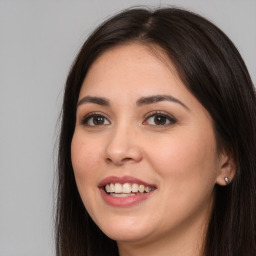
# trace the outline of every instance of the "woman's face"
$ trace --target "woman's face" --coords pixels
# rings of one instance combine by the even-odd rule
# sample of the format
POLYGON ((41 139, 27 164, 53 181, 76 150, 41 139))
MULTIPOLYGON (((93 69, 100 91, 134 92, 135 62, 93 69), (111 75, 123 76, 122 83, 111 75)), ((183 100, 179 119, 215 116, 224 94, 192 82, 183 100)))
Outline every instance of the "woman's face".
POLYGON ((154 241, 159 238, 173 236, 201 231, 209 216, 214 196, 214 187, 222 165, 222 161, 216 150, 216 144, 211 117, 202 105, 198 101, 186 88, 179 78, 172 64, 159 48, 146 46, 141 44, 132 43, 113 48, 107 51, 97 59, 91 67, 82 85, 78 101, 76 125, 71 147, 72 153, 72 162, 77 186, 83 202, 90 216, 105 234, 120 243, 137 241, 146 242, 154 241))

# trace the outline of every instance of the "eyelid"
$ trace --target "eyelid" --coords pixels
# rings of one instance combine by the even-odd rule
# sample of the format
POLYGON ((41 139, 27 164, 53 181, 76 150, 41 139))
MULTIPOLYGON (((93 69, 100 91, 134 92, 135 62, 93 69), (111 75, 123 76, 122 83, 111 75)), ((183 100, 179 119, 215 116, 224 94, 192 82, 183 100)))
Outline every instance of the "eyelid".
MULTIPOLYGON (((104 114, 100 112, 91 112, 83 116, 80 122, 81 125, 86 126, 92 127, 96 126, 98 125, 93 125, 88 125, 88 123, 87 123, 90 118, 96 117, 98 116, 99 118, 99 116, 104 118, 105 119, 109 122, 110 125, 111 123, 111 122, 108 117, 104 114)), ((98 126, 104 126, 105 124, 101 125, 99 125, 98 126)))
POLYGON ((144 116, 144 120, 143 123, 150 118, 157 115, 162 116, 166 118, 167 118, 168 121, 170 121, 170 124, 162 125, 151 125, 154 126, 161 126, 163 127, 171 125, 176 123, 177 121, 177 119, 170 114, 164 111, 160 111, 159 110, 155 111, 152 111, 148 113, 144 116))

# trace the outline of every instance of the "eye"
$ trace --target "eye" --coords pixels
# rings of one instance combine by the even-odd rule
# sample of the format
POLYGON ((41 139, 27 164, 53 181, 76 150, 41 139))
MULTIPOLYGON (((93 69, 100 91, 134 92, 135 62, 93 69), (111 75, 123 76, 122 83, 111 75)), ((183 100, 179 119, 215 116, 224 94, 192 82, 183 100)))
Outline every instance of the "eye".
POLYGON ((110 121, 104 116, 100 114, 95 113, 91 113, 87 115, 82 119, 81 124, 87 126, 98 126, 109 125, 110 123, 110 121))
POLYGON ((153 113, 155 114, 150 114, 145 120, 143 123, 144 124, 155 126, 166 126, 177 123, 176 122, 176 119, 171 116, 167 114, 161 113, 153 113))

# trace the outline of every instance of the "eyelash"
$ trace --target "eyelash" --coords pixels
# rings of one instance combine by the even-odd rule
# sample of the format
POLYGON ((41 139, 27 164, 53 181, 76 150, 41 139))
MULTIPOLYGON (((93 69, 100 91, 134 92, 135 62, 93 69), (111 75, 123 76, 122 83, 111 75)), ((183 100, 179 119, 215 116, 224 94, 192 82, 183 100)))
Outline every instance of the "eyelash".
MULTIPOLYGON (((145 116, 145 120, 141 123, 144 125, 156 126, 163 127, 169 126, 176 123, 177 121, 175 118, 170 115, 160 111, 156 111, 150 113, 145 116), (156 117, 160 118, 159 117, 164 119, 165 123, 163 124, 150 124, 147 122, 151 119, 150 118, 156 118, 156 117), (170 122, 168 123, 166 125, 166 122, 170 122)), ((95 126, 101 126, 108 125, 112 123, 102 114, 95 112, 93 112, 88 114, 81 120, 81 124, 84 126, 94 127, 95 126), (98 118, 102 118, 103 122, 102 124, 89 124, 90 121, 94 122, 95 119, 93 119, 98 117, 98 118)), ((154 119, 153 122, 157 121, 154 119)))
POLYGON ((81 121, 81 123, 82 125, 91 127, 95 126, 99 126, 106 125, 110 124, 110 122, 105 116, 101 114, 96 112, 94 112, 87 114, 81 121), (93 121, 93 119, 96 118, 98 118, 96 117, 101 118, 105 121, 104 122, 103 124, 95 124, 93 125, 89 124, 90 119, 92 119, 92 123, 93 121), (108 124, 105 124, 105 122, 107 119, 108 124))
POLYGON ((166 124, 167 123, 163 124, 147 124, 153 126, 166 127, 174 124, 178 121, 175 118, 168 114, 164 112, 159 111, 155 111, 150 113, 145 116, 145 121, 143 121, 143 124, 146 124, 150 118, 154 118, 153 122, 157 121, 154 119, 157 117, 164 118, 165 122, 167 121, 170 123, 166 124))

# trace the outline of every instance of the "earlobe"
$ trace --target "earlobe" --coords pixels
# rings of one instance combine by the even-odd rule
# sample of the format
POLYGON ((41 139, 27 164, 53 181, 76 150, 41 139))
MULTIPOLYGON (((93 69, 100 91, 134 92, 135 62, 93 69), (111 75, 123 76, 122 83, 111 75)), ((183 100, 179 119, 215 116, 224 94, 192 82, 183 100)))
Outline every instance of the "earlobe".
POLYGON ((236 165, 232 156, 228 155, 225 153, 220 156, 220 163, 217 177, 216 182, 218 185, 225 186, 231 183, 236 173, 236 165))
POLYGON ((227 185, 231 182, 230 181, 229 177, 225 177, 224 179, 227 185))

